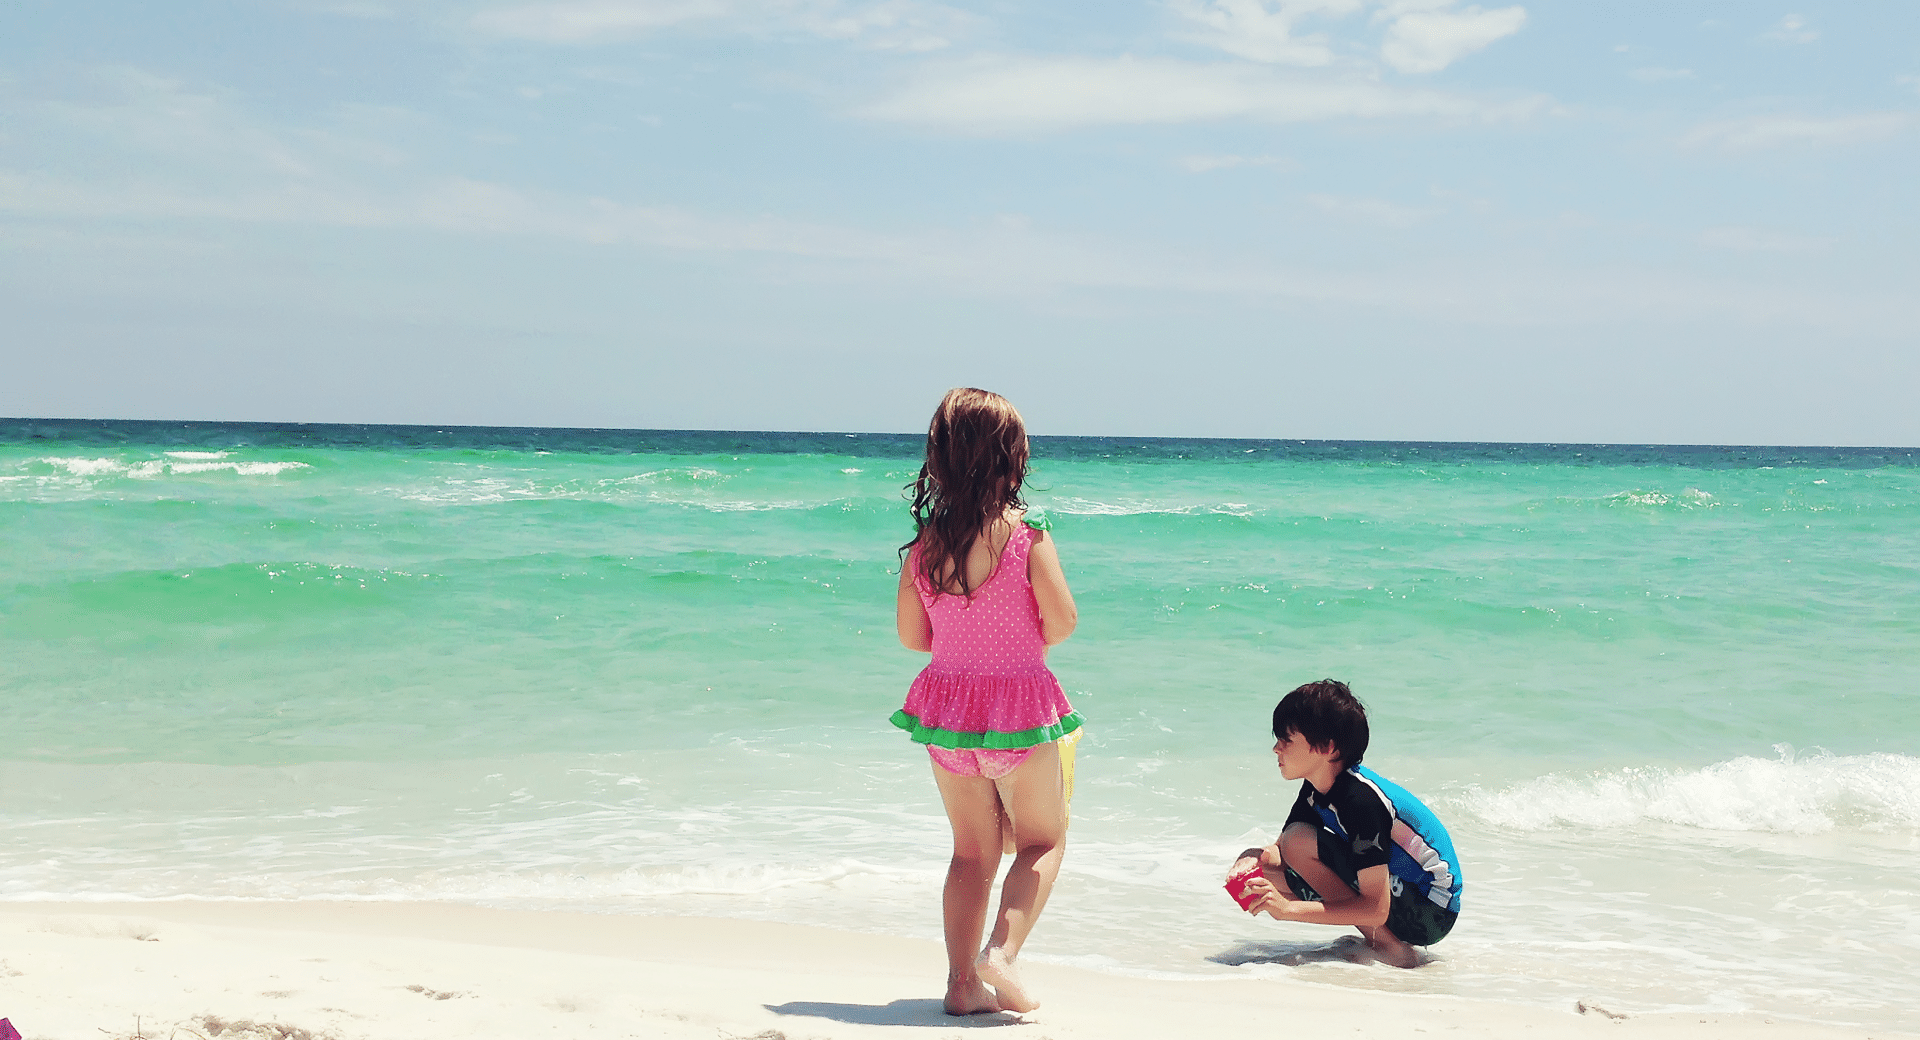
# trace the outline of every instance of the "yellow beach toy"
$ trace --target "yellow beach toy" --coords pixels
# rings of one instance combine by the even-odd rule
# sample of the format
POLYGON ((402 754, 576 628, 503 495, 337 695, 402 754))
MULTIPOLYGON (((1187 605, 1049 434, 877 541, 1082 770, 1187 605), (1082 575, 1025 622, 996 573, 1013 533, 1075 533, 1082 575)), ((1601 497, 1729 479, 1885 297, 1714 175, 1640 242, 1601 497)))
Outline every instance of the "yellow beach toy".
POLYGON ((1074 788, 1074 773, 1075 749, 1084 731, 1084 726, 1064 736, 1057 741, 1059 749, 1063 779, 1063 803, 1070 806, 1074 788))

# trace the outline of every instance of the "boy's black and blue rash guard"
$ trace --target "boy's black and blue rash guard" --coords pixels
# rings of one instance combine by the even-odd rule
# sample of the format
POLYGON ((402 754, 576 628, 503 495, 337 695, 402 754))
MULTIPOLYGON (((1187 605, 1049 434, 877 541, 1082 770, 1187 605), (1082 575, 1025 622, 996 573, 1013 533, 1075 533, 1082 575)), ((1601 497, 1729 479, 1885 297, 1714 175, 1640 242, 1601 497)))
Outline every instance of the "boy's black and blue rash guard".
POLYGON ((1458 913, 1462 881, 1458 860, 1449 835, 1436 816, 1412 794, 1362 765, 1340 773, 1324 796, 1305 780, 1287 819, 1288 826, 1299 821, 1328 831, 1350 844, 1356 872, 1375 865, 1387 865, 1392 876, 1415 889, 1437 905, 1458 913))

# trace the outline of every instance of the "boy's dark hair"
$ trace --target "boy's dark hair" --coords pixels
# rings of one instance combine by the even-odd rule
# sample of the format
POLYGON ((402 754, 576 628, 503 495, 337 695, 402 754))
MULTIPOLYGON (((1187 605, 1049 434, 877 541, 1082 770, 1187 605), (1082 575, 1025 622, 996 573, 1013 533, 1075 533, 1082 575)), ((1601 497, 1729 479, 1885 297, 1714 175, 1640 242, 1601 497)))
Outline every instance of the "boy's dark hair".
POLYGON ((1274 708, 1271 726, 1277 739, 1286 739, 1291 731, 1296 731, 1315 749, 1333 746, 1344 769, 1360 764, 1369 742, 1369 727, 1364 707, 1344 682, 1328 679, 1302 685, 1285 696, 1274 708))

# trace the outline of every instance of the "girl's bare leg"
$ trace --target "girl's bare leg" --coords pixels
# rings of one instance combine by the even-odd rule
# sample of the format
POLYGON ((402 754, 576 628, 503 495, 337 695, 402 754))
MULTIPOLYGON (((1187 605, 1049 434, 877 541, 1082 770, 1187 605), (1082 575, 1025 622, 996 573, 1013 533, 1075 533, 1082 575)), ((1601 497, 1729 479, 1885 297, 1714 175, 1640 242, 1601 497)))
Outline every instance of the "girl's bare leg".
POLYGON ((949 967, 944 1009, 950 1015, 969 1015, 1003 1010, 975 966, 976 951, 980 948, 991 891, 1001 856, 1003 810, 994 782, 981 777, 962 777, 935 765, 932 769, 954 834, 954 848, 943 893, 944 928, 949 967))
POLYGON ((1002 886, 1001 903, 990 942, 977 961, 978 975, 994 987, 1001 1009, 1022 1012, 1032 1010, 1040 1005, 1024 987, 1015 966, 1016 959, 1049 896, 1063 857, 1067 819, 1058 747, 1051 742, 1036 749, 1018 768, 995 784, 1012 821, 1016 858, 1002 886))

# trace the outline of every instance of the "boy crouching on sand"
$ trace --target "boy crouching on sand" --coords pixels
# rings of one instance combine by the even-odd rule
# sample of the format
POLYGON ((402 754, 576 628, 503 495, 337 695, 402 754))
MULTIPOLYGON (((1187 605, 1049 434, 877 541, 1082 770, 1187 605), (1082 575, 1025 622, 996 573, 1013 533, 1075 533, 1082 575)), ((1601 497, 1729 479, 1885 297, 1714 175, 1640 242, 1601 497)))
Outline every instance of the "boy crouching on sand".
POLYGON ((1268 847, 1245 850, 1229 875, 1229 888, 1250 914, 1267 913, 1279 920, 1356 926, 1377 958, 1400 967, 1415 967, 1421 959, 1413 947, 1433 944, 1450 932, 1460 908, 1461 875, 1450 837, 1433 813, 1405 790, 1359 764, 1370 739, 1365 710, 1345 683, 1329 680, 1305 684, 1284 697, 1273 711, 1274 750, 1283 779, 1304 781, 1279 838, 1268 847))

